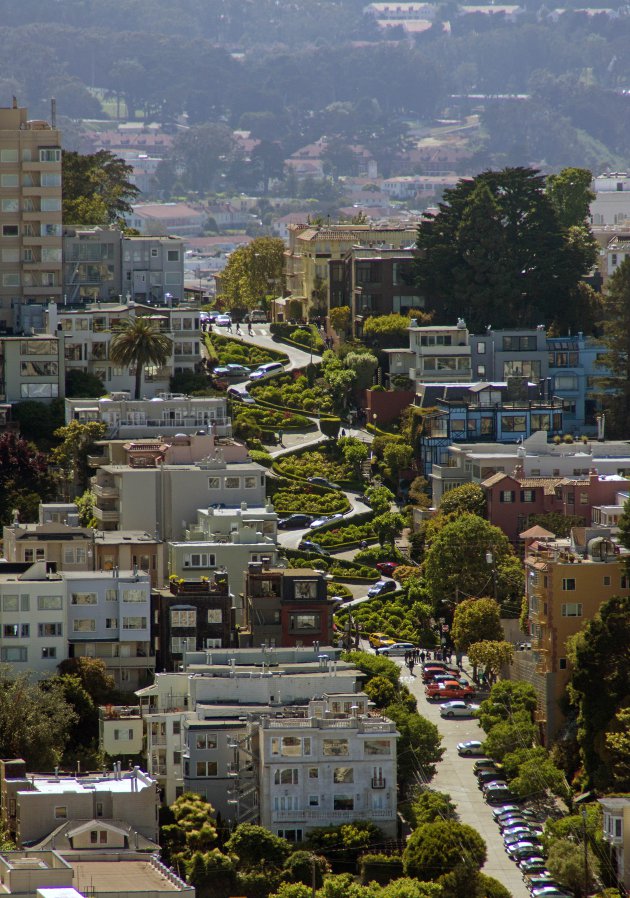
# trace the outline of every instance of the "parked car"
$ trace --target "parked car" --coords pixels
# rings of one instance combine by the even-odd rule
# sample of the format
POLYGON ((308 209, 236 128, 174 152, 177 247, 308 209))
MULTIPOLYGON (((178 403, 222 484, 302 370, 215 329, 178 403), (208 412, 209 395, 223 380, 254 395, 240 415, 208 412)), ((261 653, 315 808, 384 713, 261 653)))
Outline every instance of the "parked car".
POLYGON ((304 539, 299 542, 298 546, 298 550, 306 551, 311 553, 318 554, 322 556, 329 556, 330 553, 314 541, 304 539))
POLYGON ((496 822, 503 817, 518 813, 522 813, 520 805, 514 804, 505 804, 507 805, 500 806, 493 809, 492 815, 496 822))
POLYGON ((542 855, 539 855, 534 857, 524 859, 518 862, 518 867, 522 872, 524 877, 533 873, 545 871, 546 873, 546 862, 542 855))
POLYGON ((213 323, 219 327, 229 327, 232 323, 232 319, 230 315, 225 314, 221 314, 216 316, 213 323))
POLYGON ((456 745, 457 749, 459 755, 463 757, 480 755, 483 754, 482 742, 475 740, 469 740, 456 745))
POLYGON ((257 403, 244 387, 236 387, 232 386, 227 391, 227 395, 232 399, 247 405, 254 405, 257 403))
POLYGON ((229 363, 225 366, 228 371, 229 376, 236 378, 244 379, 248 377, 252 370, 248 367, 240 364, 234 363, 229 363))
POLYGON ((378 632, 368 635, 368 641, 371 647, 376 649, 382 647, 389 645, 393 645, 397 641, 389 637, 383 633, 378 632))
POLYGON ((312 516, 300 513, 290 514, 287 518, 281 519, 278 522, 278 529, 304 529, 309 527, 312 520, 312 516))
POLYGON ((428 700, 442 702, 446 700, 457 699, 459 698, 464 699, 473 698, 476 692, 471 686, 462 684, 456 680, 448 680, 443 682, 437 683, 430 682, 425 688, 425 694, 428 700))
POLYGON ((281 362, 270 362, 261 365, 254 371, 250 375, 250 380, 255 381, 261 380, 274 375, 280 373, 284 370, 281 362))
POLYGON ((318 476, 312 476, 308 478, 308 482, 314 485, 330 489, 339 489, 340 487, 330 481, 326 478, 318 476))
POLYGON ((497 822, 501 833, 508 831, 516 826, 523 825, 528 825, 532 822, 520 814, 513 813, 508 816, 499 818, 497 822))
POLYGON ((368 589, 367 594, 370 598, 377 597, 396 590, 398 588, 394 580, 378 580, 373 586, 368 589))
POLYGON ((473 766, 473 772, 477 775, 483 770, 491 769, 492 770, 498 771, 503 769, 502 765, 492 759, 486 758, 482 758, 475 762, 473 766))
POLYGON ((529 840, 532 834, 528 827, 514 827, 508 832, 503 834, 503 843, 506 848, 511 845, 524 840, 529 840))
POLYGON ((533 898, 572 898, 573 893, 563 888, 558 883, 552 883, 550 884, 538 886, 530 890, 533 898))
POLYGON ((507 850, 508 856, 513 860, 523 860, 527 858, 536 857, 541 855, 542 847, 539 842, 527 841, 520 841, 510 846, 507 850))
POLYGON ((478 776, 478 786, 483 791, 486 785, 496 782, 505 782, 505 776, 499 771, 482 771, 478 776))
POLYGON ((335 514, 324 516, 314 519, 310 525, 311 529, 317 528, 329 523, 343 518, 345 516, 341 513, 335 513, 335 514))
POLYGON ((376 569, 382 574, 387 577, 392 577, 395 570, 399 565, 399 563, 390 561, 388 562, 380 562, 375 565, 376 569))
POLYGON ((513 800, 515 796, 505 782, 496 781, 491 784, 491 788, 484 790, 484 798, 487 803, 492 805, 505 803, 513 800))
POLYGON ((553 876, 549 871, 539 873, 529 874, 523 874, 523 880, 526 886, 530 891, 535 888, 538 888, 545 885, 549 885, 556 886, 557 884, 553 876))
POLYGON ((376 653, 380 655, 391 656, 389 655, 398 656, 403 656, 408 652, 413 650, 417 647, 411 643, 407 642, 398 642, 391 645, 376 649, 376 653))
POLYGON ((460 718, 469 718, 481 707, 477 704, 469 704, 460 700, 455 700, 444 703, 440 707, 440 716, 448 719, 457 717, 460 718))

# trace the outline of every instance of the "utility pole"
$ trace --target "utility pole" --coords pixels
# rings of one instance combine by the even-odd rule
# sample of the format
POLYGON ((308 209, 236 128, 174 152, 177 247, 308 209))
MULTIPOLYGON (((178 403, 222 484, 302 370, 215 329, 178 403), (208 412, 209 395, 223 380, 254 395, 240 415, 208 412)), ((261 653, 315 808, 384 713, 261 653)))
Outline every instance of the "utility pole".
POLYGON ((585 806, 582 809, 583 834, 584 850, 584 883, 583 898, 587 898, 589 889, 589 876, 588 853, 587 828, 587 812, 585 806))
POLYGON ((315 854, 311 854, 311 880, 312 898, 316 898, 317 884, 316 858, 315 854))

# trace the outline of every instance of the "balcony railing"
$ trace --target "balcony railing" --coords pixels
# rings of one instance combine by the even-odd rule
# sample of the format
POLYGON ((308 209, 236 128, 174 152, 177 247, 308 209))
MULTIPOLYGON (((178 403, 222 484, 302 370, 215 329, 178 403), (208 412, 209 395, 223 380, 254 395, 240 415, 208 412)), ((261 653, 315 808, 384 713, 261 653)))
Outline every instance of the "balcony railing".
POLYGON ((372 789, 382 789, 386 788, 386 779, 382 777, 376 777, 371 780, 372 789))
POLYGON ((100 521, 115 523, 119 521, 120 515, 117 510, 103 509, 97 505, 93 505, 93 512, 96 519, 100 521))
MULTIPOLYGON (((359 815, 356 810, 341 811, 335 810, 313 809, 301 809, 303 810, 272 811, 272 820, 275 822, 284 822, 293 821, 297 822, 312 821, 319 821, 321 825, 325 825, 324 821, 337 821, 342 822, 356 820, 359 815)), ((375 819, 394 819, 396 810, 392 809, 364 809, 363 814, 375 819)))

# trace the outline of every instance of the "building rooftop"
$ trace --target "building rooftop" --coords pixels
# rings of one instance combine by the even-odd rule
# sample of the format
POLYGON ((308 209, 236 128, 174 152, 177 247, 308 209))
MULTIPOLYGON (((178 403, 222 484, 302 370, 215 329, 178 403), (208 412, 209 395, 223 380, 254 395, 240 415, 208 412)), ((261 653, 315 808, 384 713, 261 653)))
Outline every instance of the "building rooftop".
POLYGON ((74 872, 74 880, 78 889, 84 894, 117 893, 128 895, 133 892, 146 893, 182 891, 186 885, 176 878, 167 876, 166 869, 149 860, 123 860, 118 856, 115 863, 111 857, 106 860, 70 861, 74 872))
POLYGON ((87 775, 83 777, 61 776, 49 776, 38 774, 25 774, 31 787, 29 790, 20 790, 20 793, 37 792, 55 795, 64 793, 83 794, 98 792, 135 793, 145 789, 155 787, 155 781, 147 774, 136 768, 130 771, 124 771, 119 775, 112 772, 102 775, 87 775))

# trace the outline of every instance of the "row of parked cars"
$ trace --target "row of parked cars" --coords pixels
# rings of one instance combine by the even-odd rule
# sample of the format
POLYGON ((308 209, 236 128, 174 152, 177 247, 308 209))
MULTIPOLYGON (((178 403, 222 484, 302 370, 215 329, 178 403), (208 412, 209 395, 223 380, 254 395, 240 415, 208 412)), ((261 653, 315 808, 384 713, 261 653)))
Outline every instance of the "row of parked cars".
MULTIPOLYGON (((526 807, 511 791, 505 779, 502 766, 491 759, 481 757, 475 761, 473 769, 485 799, 493 808, 492 815, 501 833, 505 850, 509 857, 517 863, 523 875, 523 879, 533 898, 572 898, 572 893, 560 885, 546 868, 545 853, 541 840, 543 829, 534 812, 526 807)), ((482 752, 481 742, 470 741, 457 745, 458 753, 464 756, 482 752)))

